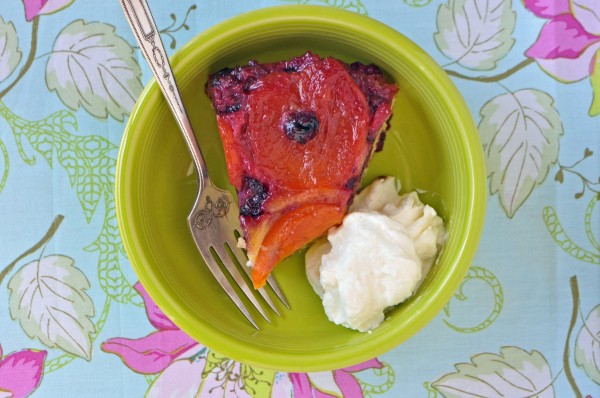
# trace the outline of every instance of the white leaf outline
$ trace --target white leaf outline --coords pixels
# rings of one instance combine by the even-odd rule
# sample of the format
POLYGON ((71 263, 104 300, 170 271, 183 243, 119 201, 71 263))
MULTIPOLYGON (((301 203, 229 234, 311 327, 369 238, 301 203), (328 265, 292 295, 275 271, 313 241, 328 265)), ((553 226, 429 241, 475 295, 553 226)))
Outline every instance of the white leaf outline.
POLYGON ((51 348, 58 347, 74 355, 90 360, 92 346, 91 335, 95 333, 95 327, 91 320, 95 312, 92 299, 85 292, 90 286, 89 282, 83 272, 74 266, 74 260, 69 257, 61 255, 50 255, 41 259, 33 261, 21 267, 8 282, 10 315, 13 320, 18 320, 23 330, 29 337, 38 339, 45 345, 51 348))
POLYGON ((595 383, 600 384, 600 304, 590 311, 577 337, 575 345, 575 364, 583 370, 595 383))
POLYGON ((449 0, 447 4, 441 4, 438 10, 436 20, 437 31, 434 35, 434 40, 439 50, 450 60, 468 69, 477 70, 491 70, 495 68, 499 60, 505 57, 512 48, 515 42, 512 36, 516 23, 516 14, 512 8, 512 0, 449 0))
POLYGON ((485 103, 480 110, 481 120, 478 127, 486 159, 491 195, 499 193, 500 202, 508 217, 512 218, 516 212, 528 198, 536 186, 541 184, 547 177, 551 165, 557 163, 559 148, 559 139, 563 134, 563 126, 559 115, 554 106, 554 100, 549 94, 535 89, 525 89, 500 95, 485 103))
POLYGON ((523 398, 529 397, 544 398, 551 398, 555 397, 553 385, 554 381, 549 364, 543 355, 535 350, 528 352, 520 347, 510 346, 500 348, 500 355, 489 353, 483 353, 473 356, 470 363, 459 363, 455 365, 457 372, 447 374, 430 384, 446 398, 498 398, 502 397, 523 398), (525 388, 524 383, 528 383, 532 388, 525 388), (515 392, 523 392, 525 395, 515 395, 515 392), (533 373, 538 370, 538 374, 533 373))
POLYGON ((22 58, 22 53, 18 46, 18 36, 15 28, 12 22, 5 22, 1 15, 0 17, 0 83, 7 79, 14 71, 22 58))
POLYGON ((64 104, 75 111, 81 106, 93 116, 106 119, 109 115, 121 122, 130 113, 143 87, 141 83, 141 69, 134 56, 134 51, 130 44, 115 33, 114 26, 100 22, 86 22, 80 19, 72 22, 59 33, 55 41, 46 65, 46 83, 49 90, 55 91, 64 104))

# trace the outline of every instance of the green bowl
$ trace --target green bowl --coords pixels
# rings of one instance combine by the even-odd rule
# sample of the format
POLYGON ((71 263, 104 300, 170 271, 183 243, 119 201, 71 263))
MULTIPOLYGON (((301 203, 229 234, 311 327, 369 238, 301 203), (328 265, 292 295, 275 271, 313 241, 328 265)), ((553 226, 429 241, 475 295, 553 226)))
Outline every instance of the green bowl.
POLYGON ((309 285, 304 272, 303 250, 282 262, 273 273, 293 309, 288 310, 281 306, 282 317, 273 316, 272 325, 260 320, 260 332, 251 326, 217 284, 200 257, 185 222, 197 189, 196 174, 182 137, 156 83, 152 81, 142 94, 132 114, 124 134, 117 165, 116 202, 119 225, 127 253, 140 280, 157 304, 182 330, 201 343, 230 358, 256 366, 283 371, 320 371, 344 367, 370 359, 395 347, 409 338, 436 316, 457 289, 474 256, 483 225, 486 198, 484 161, 477 130, 464 100, 443 70, 418 46, 390 27, 364 16, 334 8, 314 6, 280 6, 247 13, 225 21, 199 34, 172 57, 172 65, 212 178, 218 186, 230 188, 214 112, 204 91, 207 76, 224 67, 244 64, 251 59, 270 62, 301 55, 308 50, 322 56, 333 56, 348 62, 376 63, 400 87, 384 150, 374 155, 362 184, 366 185, 379 175, 394 175, 402 181, 404 191, 421 190, 423 200, 434 207, 446 222, 448 238, 437 264, 413 297, 389 312, 385 321, 371 333, 360 333, 328 322, 320 301, 309 285))

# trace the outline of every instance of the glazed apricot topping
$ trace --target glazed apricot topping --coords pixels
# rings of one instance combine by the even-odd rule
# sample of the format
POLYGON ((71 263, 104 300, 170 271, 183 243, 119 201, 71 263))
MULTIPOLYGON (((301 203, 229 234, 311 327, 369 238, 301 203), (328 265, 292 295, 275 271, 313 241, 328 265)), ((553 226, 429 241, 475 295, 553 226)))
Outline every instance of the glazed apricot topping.
POLYGON ((206 89, 216 112, 217 122, 225 153, 229 178, 237 191, 241 223, 249 259, 253 266, 252 278, 255 288, 262 287, 274 267, 284 259, 341 222, 355 193, 376 141, 387 125, 397 87, 386 82, 379 67, 360 63, 346 64, 334 58, 322 58, 310 53, 286 61, 264 64, 251 61, 247 65, 223 69, 210 77, 206 89))

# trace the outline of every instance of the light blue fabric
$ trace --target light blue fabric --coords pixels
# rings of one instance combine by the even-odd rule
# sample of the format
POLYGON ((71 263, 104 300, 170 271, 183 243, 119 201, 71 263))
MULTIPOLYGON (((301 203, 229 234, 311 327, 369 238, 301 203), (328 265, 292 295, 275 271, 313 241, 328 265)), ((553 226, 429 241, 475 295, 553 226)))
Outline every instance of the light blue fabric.
MULTIPOLYGON (((534 1, 485 0, 362 0, 278 1, 189 0, 173 2, 150 0, 160 30, 171 26, 163 36, 165 45, 177 49, 201 31, 232 16, 258 8, 289 3, 308 3, 352 9, 388 24, 416 42, 449 72, 468 104, 485 143, 503 139, 498 127, 486 123, 486 116, 515 124, 508 147, 528 148, 525 165, 515 171, 504 162, 488 161, 488 209, 479 251, 460 291, 434 320, 409 341, 376 359, 366 370, 343 373, 355 382, 337 378, 334 389, 348 396, 357 380, 364 396, 408 397, 537 396, 541 397, 600 396, 600 206, 600 54, 587 75, 572 83, 542 70, 528 50, 538 39, 540 33, 553 17, 543 17, 534 1), (537 181, 525 189, 527 172, 537 181), (462 44, 466 49, 461 57, 452 56, 462 44), (526 125, 514 118, 527 116, 526 125), (453 38, 452 29, 462 32, 453 38)), ((149 70, 136 48, 118 1, 77 0, 64 9, 26 22, 22 0, 1 0, 0 7, 0 254, 0 353, 0 393, 16 391, 8 378, 12 369, 24 377, 20 388, 36 397, 138 397, 161 392, 154 380, 168 381, 168 369, 144 376, 100 344, 116 337, 139 339, 158 330, 148 322, 142 297, 131 287, 138 281, 117 242, 102 249, 90 247, 102 234, 104 222, 115 225, 110 186, 85 182, 85 176, 101 176, 108 185, 114 181, 111 168, 91 167, 87 174, 70 168, 95 157, 93 136, 107 149, 97 158, 114 165, 116 153, 131 105, 120 97, 113 105, 75 106, 89 98, 73 89, 52 90, 52 66, 47 65, 58 38, 84 31, 74 21, 82 19, 87 33, 97 28, 133 52, 128 62, 141 66, 140 80, 124 84, 134 96, 150 79, 149 70), (18 310, 18 300, 27 294, 17 292, 38 261, 72 272, 65 293, 79 296, 76 310, 63 301, 61 309, 72 315, 82 336, 72 334, 70 342, 52 336, 40 339, 41 325, 32 326, 18 310), (32 43, 32 27, 39 22, 37 51, 30 65, 26 64, 32 43), (103 255, 114 255, 119 267, 103 274, 103 255), (45 351, 45 370, 34 371, 42 355, 33 350, 45 351), (60 224, 47 240, 42 239, 54 221, 60 224), (17 366, 14 358, 29 358, 17 366), (67 147, 81 151, 69 155, 67 147), (90 300, 93 310, 81 303, 90 300), (43 244, 28 253, 41 239, 43 244)), ((261 395, 306 397, 328 385, 332 372, 315 375, 272 374, 269 387, 255 392, 244 375, 235 389, 213 389, 216 396, 261 395)), ((195 363, 227 363, 197 345, 195 363)), ((214 371, 203 376, 209 381, 193 390, 205 395, 220 383, 214 371)), ((571 0, 572 11, 589 3, 599 19, 600 5, 597 1, 571 0)), ((591 46, 600 41, 600 30, 586 33, 591 46)), ((568 56, 574 60, 584 56, 574 50, 568 56)), ((75 80, 82 84, 82 75, 74 71, 75 80)), ((489 143, 486 154, 499 149, 489 143)), ((200 386, 202 370, 195 374, 200 386)), ((228 364, 239 371, 241 364, 228 364)))

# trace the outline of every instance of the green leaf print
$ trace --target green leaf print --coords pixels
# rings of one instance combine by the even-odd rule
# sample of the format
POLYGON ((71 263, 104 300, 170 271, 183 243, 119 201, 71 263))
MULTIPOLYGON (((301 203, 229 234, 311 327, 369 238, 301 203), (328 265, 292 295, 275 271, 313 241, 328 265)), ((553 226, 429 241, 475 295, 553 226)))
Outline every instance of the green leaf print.
MULTIPOLYGON (((393 368, 388 364, 382 362, 383 367, 372 369, 372 373, 377 379, 378 383, 366 382, 357 377, 357 380, 361 387, 363 394, 363 398, 370 398, 376 395, 384 394, 390 390, 396 381, 396 376, 393 368)), ((368 379, 372 381, 372 378, 368 379)))
POLYGON ((500 354, 484 353, 473 356, 470 363, 459 363, 455 365, 456 372, 445 375, 431 384, 436 389, 446 398, 499 397, 526 397, 549 398, 554 397, 553 379, 551 370, 545 357, 539 352, 534 350, 529 352, 518 347, 509 346, 500 348, 500 354))
MULTIPOLYGON (((36 243, 30 248, 17 257, 13 262, 0 271, 0 285, 4 279, 21 260, 45 247, 56 233, 64 218, 64 216, 60 214, 56 216, 46 234, 36 243)), ((29 292, 33 294, 40 292, 44 289, 50 289, 53 284, 58 286, 58 290, 50 291, 50 296, 61 290, 64 297, 61 296, 59 301, 65 299, 72 303, 78 302, 78 297, 72 298, 67 297, 70 293, 67 285, 59 283, 59 278, 50 278, 50 282, 44 280, 43 274, 40 279, 40 288, 29 292), (65 287, 67 289, 65 294, 65 287)), ((78 356, 64 351, 63 354, 52 359, 46 359, 44 366, 44 375, 55 371, 65 366, 69 363, 78 358, 78 356)), ((111 298, 107 296, 104 307, 101 313, 89 333, 90 345, 92 345, 105 324, 109 313, 111 298)), ((36 308, 32 315, 43 310, 43 306, 39 305, 48 299, 43 297, 36 304, 36 308)), ((12 281, 24 272, 22 267, 11 280, 12 281)), ((19 300, 18 306, 27 306, 27 300, 19 300)), ((62 319, 64 323, 66 312, 62 316, 54 320, 57 322, 62 319)), ((81 299, 85 301, 88 297, 86 293, 82 293, 81 299)), ((26 323, 36 323, 31 319, 26 319, 26 323)), ((83 327, 86 322, 85 320, 81 325, 78 321, 77 326, 83 327)), ((52 311, 57 310, 57 305, 53 305, 52 311)), ((67 305, 67 309, 72 311, 74 310, 67 305)), ((61 278, 65 277, 64 273, 61 273, 61 278)), ((35 325, 29 325, 35 330, 35 325)), ((28 267, 31 271, 31 262, 28 267)), ((71 338, 77 337, 71 334, 71 338)), ((31 283, 38 283, 36 280, 31 283)), ((73 273, 77 276, 77 271, 73 273)), ((14 301, 8 305, 13 304, 14 301)))
POLYGON ((592 178, 587 177, 581 172, 577 170, 577 166, 593 156, 594 152, 587 147, 586 147, 581 158, 570 165, 565 165, 558 162, 558 169, 554 179, 561 184, 565 182, 565 176, 574 177, 580 181, 582 189, 574 194, 574 199, 581 199, 588 191, 595 194, 600 199, 600 177, 595 182, 592 178))
POLYGON ((449 0, 447 4, 440 5, 437 15, 437 31, 434 35, 435 42, 439 50, 454 63, 473 70, 491 70, 495 68, 499 60, 506 56, 516 41, 511 36, 514 30, 516 21, 516 14, 512 9, 512 0, 489 0, 485 2, 480 2, 472 0, 449 0))
POLYGON ((432 0, 403 0, 405 4, 406 4, 412 7, 418 8, 426 6, 430 4, 432 0))
POLYGON ((0 15, 0 82, 2 82, 8 78, 14 71, 21 59, 22 53, 18 47, 18 37, 14 26, 12 22, 5 22, 3 18, 0 15))
POLYGON ((134 51, 127 41, 116 34, 113 26, 99 22, 86 23, 82 20, 76 20, 63 29, 56 39, 46 67, 46 82, 49 89, 56 92, 62 102, 75 111, 81 106, 92 115, 99 118, 106 118, 109 114, 120 122, 130 113, 143 88, 140 80, 142 71, 134 57, 134 51))
POLYGON ((85 291, 91 287, 84 273, 74 265, 74 259, 61 255, 50 255, 22 266, 13 276, 9 282, 8 287, 10 292, 9 305, 11 318, 18 320, 22 328, 29 337, 36 338, 49 347, 59 347, 65 351, 91 361, 91 341, 90 334, 95 333, 95 327, 91 320, 95 312, 92 300, 85 291))
POLYGON ((5 143, 0 139, 0 193, 2 192, 6 184, 8 178, 10 165, 9 157, 5 143))
MULTIPOLYGON (((60 369, 68 364, 77 358, 74 354, 65 353, 53 359, 47 359, 44 365, 44 374, 50 373, 60 369)), ((92 345, 104 327, 110 311, 111 298, 107 296, 103 309, 95 323, 95 332, 90 334, 91 341, 92 345)))
POLYGON ((34 164, 36 160, 35 155, 28 156, 23 147, 23 140, 27 141, 36 152, 44 158, 52 168, 55 158, 68 174, 71 184, 76 190, 77 196, 86 217, 89 222, 94 214, 101 199, 104 199, 105 211, 102 229, 98 237, 86 250, 99 253, 98 269, 100 285, 109 296, 119 302, 141 305, 141 299, 121 272, 120 255, 123 251, 118 228, 113 194, 116 162, 115 154, 116 146, 101 136, 79 136, 69 133, 67 126, 77 129, 76 118, 68 111, 58 111, 43 119, 36 121, 26 120, 14 114, 0 101, 0 116, 4 117, 12 128, 20 155, 27 164, 34 164))
POLYGON ((600 384, 600 305, 597 305, 590 313, 585 320, 576 340, 575 351, 575 362, 578 367, 582 368, 585 372, 595 383, 600 384))
MULTIPOLYGON (((469 298, 463 293, 464 287, 469 281, 480 280, 489 286, 493 293, 494 297, 494 305, 488 316, 481 322, 474 326, 464 327, 460 327, 453 324, 448 320, 444 319, 444 321, 449 327, 458 332, 463 333, 473 333, 478 332, 488 327, 495 322, 501 313, 504 302, 504 296, 501 284, 494 274, 485 268, 472 266, 468 272, 454 296, 458 301, 465 301, 469 298)), ((444 308, 445 315, 450 317, 450 309, 451 301, 444 308)))
POLYGON ((301 4, 316 4, 325 5, 333 7, 347 10, 355 12, 364 15, 368 15, 368 12, 361 0, 283 0, 283 1, 296 3, 301 4))
POLYGON ((67 130, 68 125, 77 130, 77 121, 71 112, 64 111, 58 111, 43 119, 36 121, 28 121, 10 112, 4 105, 0 105, 0 114, 8 121, 12 128, 23 160, 30 164, 35 164, 35 156, 29 157, 25 152, 21 143, 25 138, 37 153, 41 155, 52 168, 55 157, 68 174, 71 185, 76 189, 77 195, 88 222, 90 221, 101 198, 102 184, 102 179, 114 173, 114 160, 109 153, 117 149, 115 145, 100 136, 78 136, 70 134, 67 130))
POLYGON ((174 50, 177 46, 177 41, 174 35, 176 33, 182 29, 187 30, 191 28, 187 25, 187 21, 191 12, 197 9, 197 4, 192 4, 188 9, 184 17, 182 22, 177 25, 177 16, 173 13, 170 14, 172 22, 168 27, 164 28, 159 31, 160 34, 167 37, 170 41, 169 48, 174 50))
POLYGON ((598 52, 595 57, 595 61, 592 66, 592 72, 590 76, 590 82, 592 89, 593 100, 589 110, 589 116, 595 116, 600 115, 600 52, 598 52))
POLYGON ((584 224, 587 236, 592 246, 597 251, 596 253, 585 249, 573 241, 568 235, 561 224, 555 209, 550 206, 544 207, 542 214, 544 223, 548 231, 558 246, 568 254, 582 261, 594 264, 600 265, 600 246, 594 234, 593 225, 593 211, 599 200, 597 195, 594 195, 587 206, 584 220, 584 224))
POLYGON ((480 113, 482 118, 478 126, 483 146, 490 183, 490 193, 499 195, 500 204, 508 217, 512 218, 516 212, 524 203, 536 187, 546 179, 551 165, 556 163, 559 150, 559 140, 563 133, 563 126, 554 104, 554 99, 546 93, 535 89, 525 89, 500 95, 490 100, 481 108, 480 113))

